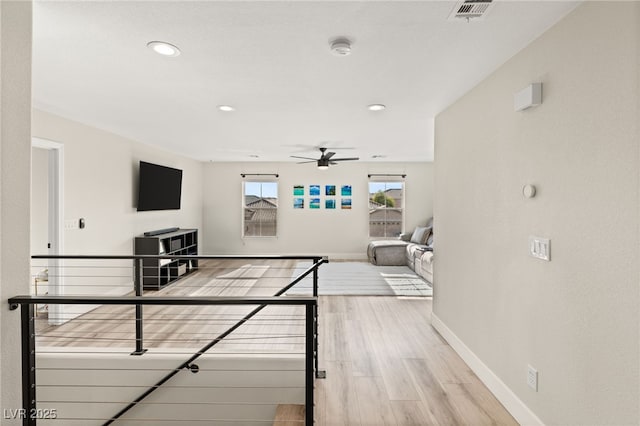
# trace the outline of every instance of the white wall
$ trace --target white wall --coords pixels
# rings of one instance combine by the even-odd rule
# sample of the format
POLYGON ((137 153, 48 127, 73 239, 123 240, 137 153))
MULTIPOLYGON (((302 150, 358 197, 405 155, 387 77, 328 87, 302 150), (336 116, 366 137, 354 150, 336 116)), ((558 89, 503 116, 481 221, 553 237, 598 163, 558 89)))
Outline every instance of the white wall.
MULTIPOLYGON (((234 354, 230 355, 206 353, 196 360, 200 370, 196 375, 188 370, 181 371, 124 416, 128 419, 141 419, 116 422, 122 424, 154 424, 148 419, 164 419, 159 424, 170 426, 189 424, 261 426, 265 424, 265 419, 274 419, 278 404, 304 404, 304 357, 300 354, 234 354), (223 419, 204 423, 202 419, 223 419)), ((39 409, 56 409, 58 418, 64 418, 64 426, 90 426, 101 425, 105 422, 92 419, 106 419, 118 412, 143 391, 155 384, 170 371, 183 363, 198 348, 186 349, 173 348, 168 354, 166 348, 158 353, 152 348, 142 357, 131 356, 125 351, 114 349, 114 354, 94 348, 52 348, 37 356, 36 363, 40 370, 38 376, 38 397, 45 402, 38 405, 39 409), (91 384, 89 388, 78 385, 91 384)), ((39 420, 38 425, 61 425, 59 420, 39 420)))
MULTIPOLYGON (((31 98, 31 15, 32 5, 30 1, 12 2, 2 1, 0 5, 0 408, 5 409, 18 409, 21 405, 20 335, 19 331, 20 311, 9 311, 7 298, 29 292, 29 250, 30 246, 29 227, 30 161, 31 150, 30 133, 31 98)), ((2 425, 22 424, 20 419, 10 420, 2 419, 2 425)))
POLYGON ((31 246, 31 254, 44 254, 48 253, 48 245, 49 240, 48 235, 48 192, 49 178, 48 174, 49 168, 49 151, 45 149, 32 147, 31 166, 31 218, 30 222, 31 246))
POLYGON ((64 144, 65 156, 64 178, 65 182, 65 220, 86 219, 86 228, 65 231, 65 254, 133 254, 133 237, 146 231, 168 227, 201 228, 202 208, 202 163, 164 151, 76 122, 39 110, 33 110, 33 136, 64 144), (180 210, 136 212, 138 164, 140 160, 183 169, 182 205, 180 210))
POLYGON ((516 409, 519 398, 534 414, 518 418, 530 424, 538 419, 547 424, 578 425, 639 424, 639 217, 639 142, 638 127, 640 11, 639 2, 586 2, 500 68, 495 73, 436 118, 435 217, 438 236, 434 283, 434 320, 483 365, 514 394, 508 398, 516 409), (513 112, 513 94, 535 80, 543 82, 543 105, 524 112, 513 112), (551 263, 528 257, 529 235, 551 238, 551 263), (526 386, 527 363, 539 370, 539 392, 526 386), (520 188, 529 183, 538 186, 538 195, 532 199, 523 198, 520 188))
MULTIPOLYGON (((126 139, 117 135, 38 110, 33 110, 33 137, 50 140, 64 145, 64 220, 77 224, 80 218, 85 218, 85 229, 64 229, 64 255, 133 255, 133 238, 147 231, 172 227, 202 229, 202 190, 203 168, 202 163, 126 139), (139 160, 176 168, 183 170, 181 210, 136 212, 139 160)), ((63 292, 67 295, 119 295, 129 293, 133 288, 133 265, 131 261, 88 261, 66 260, 60 275, 64 275, 63 292)), ((83 305, 66 306, 61 314, 50 307, 49 321, 60 322, 72 318, 93 307, 83 305)), ((32 273, 37 273, 47 265, 46 261, 35 259, 32 263, 32 273)), ((56 291, 51 285, 49 291, 56 291)))
MULTIPOLYGON (((379 163, 351 162, 333 166, 325 171, 318 170, 314 164, 274 163, 210 163, 205 166, 204 181, 204 248, 207 254, 309 254, 328 255, 332 257, 357 259, 366 257, 366 247, 368 243, 368 173, 406 173, 405 218, 405 229, 411 231, 416 225, 424 223, 433 212, 433 163, 379 163), (279 191, 278 238, 242 238, 242 173, 278 173, 279 191), (319 210, 308 210, 308 188, 309 184, 335 184, 339 192, 339 185, 353 185, 352 210, 341 210, 339 204, 335 210, 324 210, 324 203, 319 210), (305 209, 293 209, 293 185, 305 185, 305 209)), ((337 196, 338 204, 341 196, 337 196)))

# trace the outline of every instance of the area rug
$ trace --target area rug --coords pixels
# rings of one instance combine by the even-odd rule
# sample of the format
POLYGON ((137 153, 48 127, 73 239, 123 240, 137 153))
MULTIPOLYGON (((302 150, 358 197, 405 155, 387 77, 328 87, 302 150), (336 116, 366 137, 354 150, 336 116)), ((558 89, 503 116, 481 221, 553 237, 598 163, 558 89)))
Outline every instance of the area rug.
MULTIPOLYGON (((405 266, 377 266, 364 262, 330 262, 319 267, 319 274, 318 295, 369 295, 392 296, 432 296, 433 292, 431 284, 419 277, 409 268, 405 266)), ((287 295, 312 295, 312 275, 310 274, 288 291, 287 295)), ((299 262, 294 271, 292 276, 293 280, 310 267, 311 263, 299 262)))

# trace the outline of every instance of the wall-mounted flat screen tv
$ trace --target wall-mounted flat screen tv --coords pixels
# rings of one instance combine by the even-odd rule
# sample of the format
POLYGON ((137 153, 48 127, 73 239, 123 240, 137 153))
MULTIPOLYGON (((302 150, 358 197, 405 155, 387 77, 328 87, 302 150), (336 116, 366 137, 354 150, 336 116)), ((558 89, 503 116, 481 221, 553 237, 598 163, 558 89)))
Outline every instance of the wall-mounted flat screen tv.
POLYGON ((140 161, 139 174, 139 186, 137 211, 166 210, 180 209, 181 203, 182 170, 163 166, 142 161, 140 161))

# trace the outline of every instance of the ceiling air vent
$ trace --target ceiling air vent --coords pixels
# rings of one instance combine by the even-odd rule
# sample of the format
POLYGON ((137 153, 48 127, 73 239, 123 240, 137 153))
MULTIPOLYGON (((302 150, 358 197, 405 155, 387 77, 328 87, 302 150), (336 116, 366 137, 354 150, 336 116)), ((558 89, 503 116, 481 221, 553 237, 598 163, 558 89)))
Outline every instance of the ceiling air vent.
POLYGON ((449 20, 456 20, 463 19, 468 21, 472 19, 477 20, 484 18, 489 9, 492 4, 492 0, 466 0, 466 1, 457 2, 449 17, 449 20))

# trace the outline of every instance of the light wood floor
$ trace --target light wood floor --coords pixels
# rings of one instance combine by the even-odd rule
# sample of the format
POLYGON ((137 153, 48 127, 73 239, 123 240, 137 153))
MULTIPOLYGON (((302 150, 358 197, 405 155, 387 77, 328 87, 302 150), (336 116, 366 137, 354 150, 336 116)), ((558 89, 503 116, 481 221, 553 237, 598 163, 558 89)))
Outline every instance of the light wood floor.
MULTIPOLYGON (((158 291, 144 291, 144 297, 170 296, 220 297, 263 297, 272 296, 291 281, 295 261, 208 260, 201 263, 199 270, 158 291)), ((256 307, 255 305, 241 306, 196 306, 192 307, 176 306, 144 306, 144 347, 150 350, 160 348, 201 348, 239 321, 256 307)), ((39 346, 109 348, 123 348, 124 352, 135 347, 135 315, 134 306, 101 306, 60 326, 48 326, 44 317, 36 321, 37 336, 36 341, 39 346)), ((248 353, 269 352, 304 353, 304 309, 299 306, 268 306, 229 337, 216 346, 216 352, 248 353)))
POLYGON ((452 349, 430 325, 431 298, 362 297, 358 296, 344 297, 328 296, 320 298, 320 368, 327 370, 327 378, 316 382, 316 424, 324 425, 516 425, 517 423, 452 349))
MULTIPOLYGON (((513 425, 517 423, 452 349, 430 325, 431 299, 372 296, 320 296, 319 301, 320 323, 319 332, 320 368, 327 370, 327 378, 316 380, 316 425, 513 425)), ((267 266, 258 262, 234 262, 215 261, 206 264, 201 270, 158 292, 147 292, 145 296, 162 295, 233 296, 269 296, 290 281, 291 262, 271 263, 267 266)), ((200 347, 231 324, 227 321, 219 321, 220 314, 238 319, 251 308, 225 308, 221 311, 198 307, 186 312, 164 307, 145 307, 145 348, 200 347)), ((57 327, 40 326, 38 345, 77 346, 106 345, 131 349, 133 334, 133 313, 130 308, 102 307, 78 319, 57 327)), ((301 309, 293 312, 288 308, 270 307, 261 312, 253 325, 243 326, 236 335, 237 340, 221 345, 217 350, 251 352, 302 352, 302 340, 298 336, 304 333, 301 309), (258 339, 266 333, 270 335, 271 339, 258 339)))

